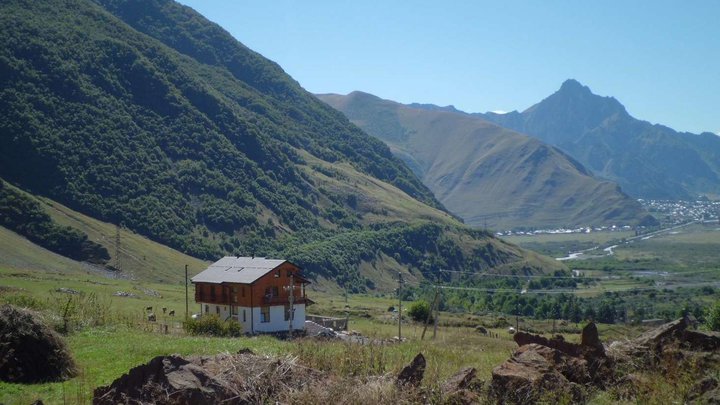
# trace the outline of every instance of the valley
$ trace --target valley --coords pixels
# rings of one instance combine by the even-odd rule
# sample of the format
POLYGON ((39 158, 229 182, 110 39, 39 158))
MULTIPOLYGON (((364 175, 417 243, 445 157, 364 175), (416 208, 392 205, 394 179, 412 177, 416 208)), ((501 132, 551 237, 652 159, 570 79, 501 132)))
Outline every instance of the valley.
MULTIPOLYGON (((616 98, 598 96, 576 80, 566 80, 558 91, 523 111, 476 113, 419 102, 404 104, 362 92, 314 94, 304 87, 307 77, 291 77, 298 65, 282 65, 254 50, 259 38, 221 26, 185 4, 171 0, 7 0, 0 7, 0 404, 229 403, 345 404, 610 403, 703 403, 720 397, 720 333, 720 137, 707 133, 695 135, 633 118, 616 98)), ((310 3, 265 15, 261 22, 280 31, 294 18, 309 18, 310 3)), ((355 77, 381 77, 402 60, 400 49, 376 67, 358 64, 355 77)), ((429 94, 437 75, 402 72, 384 86, 411 78, 429 94)), ((308 60, 331 45, 308 42, 307 49, 292 49, 308 60)), ((302 36, 310 25, 329 40, 352 40, 327 33, 325 25, 309 23, 293 35, 302 36)), ((481 71, 502 60, 488 60, 473 68, 481 71)), ((373 29, 359 13, 363 36, 373 29)), ((444 48, 465 42, 441 37, 444 48)), ((345 54, 338 50, 331 57, 339 64, 345 54)))

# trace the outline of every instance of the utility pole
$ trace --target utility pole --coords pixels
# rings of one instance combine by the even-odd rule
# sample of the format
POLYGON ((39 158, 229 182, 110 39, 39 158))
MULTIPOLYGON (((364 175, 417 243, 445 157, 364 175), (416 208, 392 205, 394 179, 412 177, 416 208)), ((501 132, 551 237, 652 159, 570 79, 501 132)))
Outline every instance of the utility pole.
POLYGON ((120 224, 116 224, 115 246, 115 266, 118 272, 122 271, 121 270, 120 251, 121 238, 120 233, 120 224))
POLYGON ((345 306, 344 306, 346 317, 346 325, 345 330, 349 332, 349 311, 350 309, 348 301, 348 292, 346 284, 344 287, 345 299, 345 306))
POLYGON ((434 313, 434 322, 433 335, 432 339, 435 340, 437 334, 439 317, 438 311, 438 307, 436 305, 434 313))
POLYGON ((189 317, 189 311, 188 280, 188 266, 186 263, 185 268, 185 304, 186 309, 185 314, 185 320, 187 321, 189 317))
POLYGON ((294 274, 291 273, 289 277, 290 279, 290 285, 285 288, 289 293, 289 338, 292 339, 293 332, 294 310, 294 293, 295 287, 294 278, 294 274))
POLYGON ((439 289, 437 285, 435 289, 435 294, 430 308, 428 313, 421 337, 421 340, 424 340, 424 338, 428 324, 429 324, 431 316, 432 316, 438 302, 439 294, 439 289))
POLYGON ((398 336, 399 340, 402 340, 402 331, 401 327, 402 323, 402 294, 401 296, 403 282, 402 273, 398 272, 398 280, 399 284, 398 289, 398 298, 399 302, 398 319, 398 336))

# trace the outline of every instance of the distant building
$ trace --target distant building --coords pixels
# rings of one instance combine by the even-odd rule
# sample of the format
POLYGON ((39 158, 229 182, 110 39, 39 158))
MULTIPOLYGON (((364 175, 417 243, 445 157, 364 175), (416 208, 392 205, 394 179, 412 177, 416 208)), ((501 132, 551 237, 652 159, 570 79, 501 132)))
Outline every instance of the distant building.
POLYGON ((305 285, 310 282, 302 276, 302 268, 288 261, 253 257, 239 257, 229 256, 221 259, 191 279, 195 287, 195 301, 200 304, 202 315, 217 314, 223 320, 234 319, 243 325, 243 330, 250 333, 287 331, 292 317, 294 330, 303 329, 305 321, 305 308, 308 301, 305 295, 305 285), (294 299, 291 306, 291 293, 294 299), (294 316, 290 315, 294 309, 294 316))

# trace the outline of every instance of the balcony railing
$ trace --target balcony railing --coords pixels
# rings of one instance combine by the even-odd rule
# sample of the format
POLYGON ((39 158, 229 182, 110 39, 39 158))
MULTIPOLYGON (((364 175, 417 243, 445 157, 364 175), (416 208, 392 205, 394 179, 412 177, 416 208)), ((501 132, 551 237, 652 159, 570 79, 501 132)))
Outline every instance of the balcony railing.
MULTIPOLYGON (((265 296, 267 297, 263 297, 262 302, 265 305, 285 305, 290 303, 289 297, 269 297, 265 296)), ((296 304, 305 304, 305 298, 301 297, 295 297, 294 302, 296 304)))

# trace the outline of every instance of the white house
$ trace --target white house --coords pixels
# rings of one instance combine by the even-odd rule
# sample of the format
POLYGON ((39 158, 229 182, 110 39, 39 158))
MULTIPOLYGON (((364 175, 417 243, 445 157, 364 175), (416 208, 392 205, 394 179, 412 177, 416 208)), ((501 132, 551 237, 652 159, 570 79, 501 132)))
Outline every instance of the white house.
POLYGON ((304 329, 305 319, 305 308, 309 301, 305 295, 305 285, 310 282, 302 276, 302 268, 288 261, 255 257, 239 257, 229 256, 219 260, 191 279, 195 287, 195 300, 200 306, 202 314, 218 314, 222 320, 234 319, 242 324, 244 331, 249 333, 262 332, 277 332, 288 331, 291 323, 294 330, 304 329))

